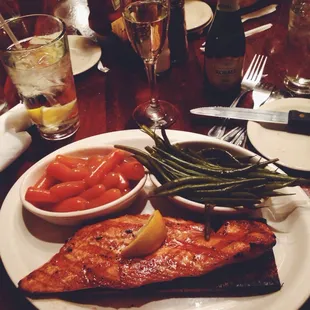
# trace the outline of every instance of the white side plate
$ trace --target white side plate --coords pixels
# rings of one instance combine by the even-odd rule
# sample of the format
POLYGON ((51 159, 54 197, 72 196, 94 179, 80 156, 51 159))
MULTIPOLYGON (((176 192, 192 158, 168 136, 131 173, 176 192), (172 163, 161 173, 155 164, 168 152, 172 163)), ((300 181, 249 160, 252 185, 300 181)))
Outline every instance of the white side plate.
POLYGON ((74 35, 68 35, 69 46, 70 50, 70 55, 72 66, 73 74, 76 75, 86 71, 92 67, 100 60, 101 54, 101 48, 94 42, 90 39, 82 36, 74 35))
POLYGON ((212 9, 211 9, 209 5, 202 1, 192 0, 186 0, 184 5, 185 15, 186 28, 188 32, 191 32, 201 28, 202 26, 206 26, 212 21, 213 15, 212 9))
MULTIPOLYGON (((301 171, 310 171, 310 136, 306 135, 291 133, 286 131, 283 125, 257 123, 249 121, 247 127, 248 138, 257 151, 265 157, 269 159, 274 158, 279 158, 278 164, 282 166, 301 171)), ((310 100, 302 98, 284 98, 286 99, 281 99, 264 104, 260 109, 266 110, 281 111, 298 110, 306 112, 310 112, 310 100)))

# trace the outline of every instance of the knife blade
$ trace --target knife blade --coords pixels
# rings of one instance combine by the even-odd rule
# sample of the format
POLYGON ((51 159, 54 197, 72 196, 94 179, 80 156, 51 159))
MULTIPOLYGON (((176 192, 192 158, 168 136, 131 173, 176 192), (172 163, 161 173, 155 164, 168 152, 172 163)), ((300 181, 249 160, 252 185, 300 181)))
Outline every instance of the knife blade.
POLYGON ((287 112, 278 111, 262 110, 255 110, 244 108, 217 107, 202 107, 200 108, 193 109, 189 111, 193 114, 204 116, 208 116, 233 119, 253 121, 267 123, 281 124, 285 124, 292 128, 298 128, 304 131, 305 129, 310 132, 310 113, 295 110, 291 110, 287 112))

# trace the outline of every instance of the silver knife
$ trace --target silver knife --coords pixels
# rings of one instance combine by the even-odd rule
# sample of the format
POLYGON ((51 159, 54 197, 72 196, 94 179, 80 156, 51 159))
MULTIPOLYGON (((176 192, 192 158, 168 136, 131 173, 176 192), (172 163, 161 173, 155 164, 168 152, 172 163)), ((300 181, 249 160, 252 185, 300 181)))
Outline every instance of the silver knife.
POLYGON ((285 124, 292 128, 297 128, 302 130, 307 129, 310 133, 310 113, 295 110, 291 110, 287 112, 283 112, 266 110, 262 110, 242 108, 218 107, 203 107, 199 108, 193 109, 189 111, 193 114, 204 116, 208 116, 233 119, 254 121, 266 123, 285 124))

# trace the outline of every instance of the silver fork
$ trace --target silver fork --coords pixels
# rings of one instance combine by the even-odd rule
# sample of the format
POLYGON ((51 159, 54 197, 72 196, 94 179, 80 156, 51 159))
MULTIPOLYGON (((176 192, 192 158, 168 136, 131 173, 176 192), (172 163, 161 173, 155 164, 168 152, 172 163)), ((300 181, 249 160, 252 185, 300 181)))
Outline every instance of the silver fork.
MULTIPOLYGON (((257 109, 258 108, 267 101, 275 87, 274 85, 269 83, 263 82, 257 84, 254 88, 252 93, 253 105, 253 109, 257 109)), ((244 146, 246 142, 247 132, 246 133, 246 128, 242 126, 237 126, 239 127, 236 127, 231 130, 221 138, 223 140, 240 146, 244 146)))
MULTIPOLYGON (((255 54, 242 80, 241 85, 242 90, 237 98, 232 102, 231 107, 235 107, 244 96, 246 94, 254 88, 258 84, 261 79, 265 65, 267 60, 267 56, 259 55, 255 54)), ((224 119, 223 123, 219 126, 213 126, 206 135, 214 137, 221 139, 224 135, 226 130, 226 125, 229 119, 224 119)))
POLYGON ((258 108, 267 101, 275 87, 273 84, 265 82, 262 82, 260 83, 254 87, 252 94, 253 104, 253 109, 257 109, 258 108))

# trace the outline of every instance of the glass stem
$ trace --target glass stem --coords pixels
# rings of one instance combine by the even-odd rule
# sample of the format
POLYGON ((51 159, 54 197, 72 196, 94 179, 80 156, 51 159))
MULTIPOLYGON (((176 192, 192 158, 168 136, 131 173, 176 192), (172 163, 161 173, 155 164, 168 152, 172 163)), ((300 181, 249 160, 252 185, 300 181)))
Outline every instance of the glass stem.
POLYGON ((147 75, 149 85, 150 89, 150 97, 151 107, 156 109, 157 107, 158 109, 158 97, 156 81, 156 61, 152 61, 148 62, 145 62, 145 67, 147 75))

